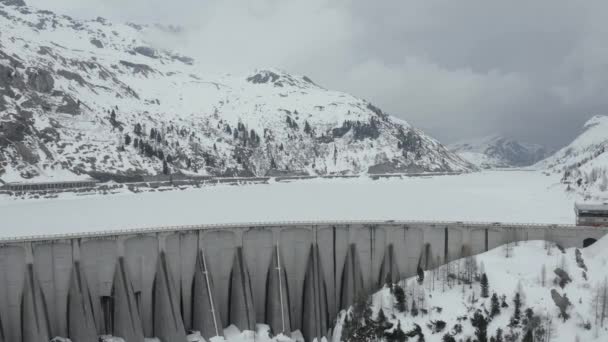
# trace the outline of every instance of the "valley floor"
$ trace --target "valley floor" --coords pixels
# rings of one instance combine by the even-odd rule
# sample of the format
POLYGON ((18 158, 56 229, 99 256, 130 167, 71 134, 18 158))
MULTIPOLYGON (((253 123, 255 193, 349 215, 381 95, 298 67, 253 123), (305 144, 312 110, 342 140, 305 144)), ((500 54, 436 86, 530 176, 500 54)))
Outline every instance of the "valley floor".
POLYGON ((576 198, 567 194, 556 176, 547 176, 535 171, 485 171, 464 175, 372 180, 366 177, 354 179, 319 179, 282 183, 242 185, 222 185, 167 191, 158 191, 134 194, 126 190, 113 194, 64 194, 52 199, 16 199, 12 197, 0 197, 0 237, 26 236, 44 234, 54 234, 160 226, 254 222, 346 220, 423 220, 574 224, 573 204, 576 198))

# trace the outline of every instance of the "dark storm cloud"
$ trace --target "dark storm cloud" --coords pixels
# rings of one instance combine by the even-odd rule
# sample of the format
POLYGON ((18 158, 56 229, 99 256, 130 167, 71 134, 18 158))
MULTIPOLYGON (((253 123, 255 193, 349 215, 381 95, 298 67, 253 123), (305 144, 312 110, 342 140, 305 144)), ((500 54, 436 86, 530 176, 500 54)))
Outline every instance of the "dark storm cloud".
POLYGON ((54 0, 52 4, 45 0, 29 0, 30 4, 85 18, 102 16, 119 21, 178 24, 186 30, 178 37, 149 36, 152 43, 179 49, 192 55, 209 69, 239 72, 258 67, 271 66, 306 75, 329 88, 343 90, 368 99, 395 115, 405 119, 447 142, 470 137, 498 133, 553 146, 564 144, 578 132, 583 122, 592 115, 608 113, 608 21, 604 20, 608 9, 607 1, 551 0, 522 1, 452 0, 413 1, 395 0, 375 1, 353 0, 258 0, 254 1, 236 0, 87 0, 54 0))

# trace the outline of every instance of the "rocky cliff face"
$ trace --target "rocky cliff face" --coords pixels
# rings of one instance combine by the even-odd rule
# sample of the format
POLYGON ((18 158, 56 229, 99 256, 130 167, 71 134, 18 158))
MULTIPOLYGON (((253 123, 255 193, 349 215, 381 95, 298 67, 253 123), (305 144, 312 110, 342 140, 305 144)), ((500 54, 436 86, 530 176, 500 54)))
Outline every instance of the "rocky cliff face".
POLYGON ((154 28, 128 24, 112 24, 101 18, 93 21, 82 21, 25 6, 7 5, 21 1, 0 1, 0 178, 11 180, 49 178, 66 171, 76 174, 113 174, 127 176, 179 173, 205 175, 241 175, 370 173, 426 171, 469 171, 472 166, 443 147, 440 143, 403 121, 390 116, 370 103, 347 94, 325 89, 306 77, 293 75, 277 70, 259 70, 246 75, 207 75, 201 71, 196 61, 180 54, 151 47, 143 39, 145 32, 154 28))

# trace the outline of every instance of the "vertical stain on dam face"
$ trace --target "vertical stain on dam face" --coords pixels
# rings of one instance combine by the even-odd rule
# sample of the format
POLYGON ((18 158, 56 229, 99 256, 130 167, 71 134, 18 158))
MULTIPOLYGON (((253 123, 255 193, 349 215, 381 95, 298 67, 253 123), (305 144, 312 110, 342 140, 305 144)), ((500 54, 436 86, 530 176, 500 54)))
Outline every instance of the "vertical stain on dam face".
POLYGON ((269 325, 273 334, 277 334, 282 333, 286 335, 290 334, 292 328, 290 310, 290 305, 287 276, 286 271, 282 262, 278 246, 273 249, 272 258, 268 268, 266 284, 265 323, 269 325))
POLYGON ((144 342, 144 335, 139 310, 136 302, 134 290, 128 273, 125 266, 124 258, 119 256, 115 270, 112 298, 113 313, 110 318, 112 322, 112 335, 120 337, 129 342, 144 342))
POLYGON ((313 243, 310 250, 304 281, 304 288, 302 302, 302 332, 306 341, 320 340, 321 338, 326 336, 329 328, 329 322, 326 285, 324 279, 322 265, 320 261, 318 245, 313 243))
POLYGON ((50 326, 48 312, 43 294, 33 269, 33 264, 27 264, 21 307, 22 331, 22 342, 29 342, 50 341, 50 326))
POLYGON ((399 268, 397 264, 393 244, 389 244, 385 249, 385 251, 380 269, 377 282, 377 288, 381 288, 388 280, 392 283, 397 283, 400 279, 399 273, 399 268))
POLYGON ((198 251, 196 263, 192 291, 193 295, 192 306, 192 325, 193 329, 199 331, 204 338, 208 341, 211 337, 223 335, 223 326, 220 315, 216 306, 218 302, 214 289, 213 278, 207 267, 206 258, 203 251, 198 251))
POLYGON ((230 322, 242 330, 255 330, 255 311, 252 294, 252 289, 248 270, 243 259, 243 252, 241 247, 237 247, 232 269, 231 274, 230 286, 229 311, 230 322))
POLYGON ((158 259, 157 264, 156 274, 153 287, 153 308, 154 336, 159 338, 163 341, 180 342, 186 342, 186 336, 184 327, 177 301, 178 294, 177 294, 166 258, 165 252, 161 252, 158 259))
POLYGON ((346 309, 353 303, 356 297, 364 291, 364 285, 361 267, 355 244, 351 244, 348 249, 342 274, 341 285, 341 292, 340 309, 346 309))
POLYGON ((93 299, 90 294, 88 285, 86 279, 81 271, 80 262, 75 261, 73 265, 68 293, 67 313, 68 317, 68 336, 72 341, 87 342, 97 342, 97 326, 93 311, 93 299))

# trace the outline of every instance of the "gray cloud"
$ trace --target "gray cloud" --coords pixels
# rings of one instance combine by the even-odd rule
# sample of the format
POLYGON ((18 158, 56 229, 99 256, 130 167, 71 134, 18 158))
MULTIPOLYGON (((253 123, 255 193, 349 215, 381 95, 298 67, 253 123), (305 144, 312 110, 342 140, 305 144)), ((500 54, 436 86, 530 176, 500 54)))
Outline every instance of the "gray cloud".
POLYGON ((404 0, 367 1, 361 0, 129 0, 55 0, 51 3, 45 0, 28 0, 31 5, 83 18, 105 17, 117 21, 176 24, 185 28, 179 36, 150 35, 149 40, 153 43, 178 49, 195 57, 208 69, 237 72, 271 66, 306 75, 326 87, 346 91, 370 100, 394 115, 404 118, 446 142, 470 137, 499 133, 555 147, 568 142, 578 131, 585 120, 594 114, 607 114, 608 98, 608 23, 604 16, 608 9, 608 2, 601 0, 550 0, 497 2, 484 0, 453 1, 449 0, 424 1, 404 0))

